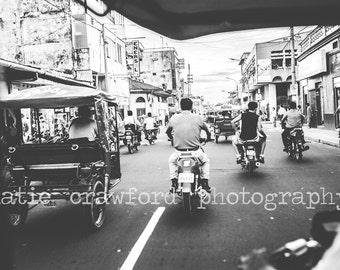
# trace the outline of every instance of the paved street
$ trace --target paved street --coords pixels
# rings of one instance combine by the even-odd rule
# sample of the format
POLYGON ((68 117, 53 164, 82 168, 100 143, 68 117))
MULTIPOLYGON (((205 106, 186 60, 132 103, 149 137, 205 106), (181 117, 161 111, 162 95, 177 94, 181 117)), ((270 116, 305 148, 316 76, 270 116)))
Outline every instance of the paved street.
POLYGON ((56 209, 49 209, 38 206, 29 213, 26 226, 16 235, 18 269, 32 270, 47 269, 119 269, 123 264, 154 213, 160 207, 166 207, 139 256, 134 269, 235 269, 238 257, 257 247, 276 248, 288 241, 309 236, 310 223, 314 213, 322 209, 335 209, 335 205, 329 205, 331 193, 326 196, 322 206, 322 192, 332 192, 334 202, 340 205, 340 197, 335 194, 340 191, 339 177, 340 173, 340 149, 317 143, 310 143, 311 149, 305 153, 302 161, 298 162, 291 160, 282 150, 279 131, 267 127, 268 139, 265 164, 250 177, 235 163, 235 156, 230 142, 210 143, 206 145, 205 149, 211 160, 211 185, 215 188, 210 203, 193 218, 189 219, 184 216, 181 204, 169 204, 171 197, 156 193, 166 193, 169 187, 167 160, 173 150, 163 134, 153 146, 143 145, 138 153, 130 155, 125 147, 121 147, 122 183, 117 186, 115 199, 125 194, 122 203, 110 204, 107 209, 107 218, 104 227, 96 233, 89 234, 82 221, 82 207, 61 202, 56 209), (289 197, 288 193, 298 192, 303 197, 304 205, 289 197), (270 203, 261 202, 261 194, 265 197, 273 193, 279 195, 270 203), (321 200, 313 206, 310 201, 317 202, 319 195, 321 200), (243 191, 244 198, 239 194, 243 191))

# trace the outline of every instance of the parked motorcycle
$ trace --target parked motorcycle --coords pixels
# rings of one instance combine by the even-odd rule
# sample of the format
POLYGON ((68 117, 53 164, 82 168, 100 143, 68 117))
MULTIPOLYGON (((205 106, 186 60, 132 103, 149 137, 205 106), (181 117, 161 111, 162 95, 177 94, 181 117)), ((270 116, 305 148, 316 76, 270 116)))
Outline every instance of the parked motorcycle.
MULTIPOLYGON (((178 160, 178 178, 179 190, 177 194, 182 197, 183 204, 185 215, 192 216, 197 208, 202 205, 202 201, 207 195, 207 191, 202 188, 200 165, 200 161, 195 157, 193 155, 191 151, 187 151, 180 153, 178 160)), ((206 143, 206 139, 201 139, 203 145, 206 143)))
POLYGON ((304 134, 302 128, 295 128, 290 132, 289 136, 288 155, 292 158, 299 161, 300 160, 301 160, 303 155, 302 152, 308 150, 309 148, 309 146, 304 146, 304 138, 303 140, 304 134))
POLYGON ((133 129, 131 125, 127 125, 125 128, 125 131, 123 141, 125 145, 127 145, 129 153, 132 154, 136 151, 138 151, 138 147, 139 143, 137 138, 137 134, 133 131, 133 129))
POLYGON ((241 165, 242 169, 246 169, 248 173, 249 176, 252 175, 253 171, 259 167, 260 165, 260 163, 257 157, 258 157, 258 155, 257 150, 258 152, 257 145, 258 141, 256 140, 248 140, 243 143, 244 158, 243 159, 241 163, 241 165))

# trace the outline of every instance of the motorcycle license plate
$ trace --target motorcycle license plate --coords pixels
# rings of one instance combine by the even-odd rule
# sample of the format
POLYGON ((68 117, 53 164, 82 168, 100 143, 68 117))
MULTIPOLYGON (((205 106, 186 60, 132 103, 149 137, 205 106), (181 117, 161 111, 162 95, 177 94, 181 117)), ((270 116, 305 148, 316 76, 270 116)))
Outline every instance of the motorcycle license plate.
POLYGON ((126 137, 127 140, 131 140, 132 138, 132 136, 128 135, 126 137))
POLYGON ((255 151, 253 150, 247 150, 247 156, 255 156, 255 151))
POLYGON ((178 182, 181 183, 193 183, 194 181, 194 174, 192 173, 180 173, 179 175, 178 182))
POLYGON ((47 207, 52 208, 56 207, 56 201, 50 200, 48 201, 47 201, 43 203, 44 207, 47 207))

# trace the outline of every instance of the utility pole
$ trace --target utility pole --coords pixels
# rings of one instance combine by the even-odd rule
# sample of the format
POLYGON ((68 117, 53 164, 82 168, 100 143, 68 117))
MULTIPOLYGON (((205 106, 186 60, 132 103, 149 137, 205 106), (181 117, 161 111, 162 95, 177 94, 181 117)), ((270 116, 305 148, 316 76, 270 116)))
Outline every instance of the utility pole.
POLYGON ((188 97, 190 97, 191 93, 191 83, 193 83, 193 77, 190 70, 190 64, 188 64, 188 73, 187 77, 188 85, 188 97))
POLYGON ((103 42, 104 58, 104 62, 105 80, 105 91, 108 92, 109 92, 109 81, 108 74, 107 57, 107 49, 108 43, 106 42, 105 31, 105 26, 106 25, 102 24, 102 36, 103 42))
POLYGON ((294 27, 290 27, 290 31, 291 49, 291 60, 292 78, 292 82, 291 91, 294 91, 293 97, 295 94, 296 98, 296 102, 298 106, 299 100, 298 91, 296 81, 296 74, 295 61, 296 63, 295 56, 295 48, 294 31, 294 27))

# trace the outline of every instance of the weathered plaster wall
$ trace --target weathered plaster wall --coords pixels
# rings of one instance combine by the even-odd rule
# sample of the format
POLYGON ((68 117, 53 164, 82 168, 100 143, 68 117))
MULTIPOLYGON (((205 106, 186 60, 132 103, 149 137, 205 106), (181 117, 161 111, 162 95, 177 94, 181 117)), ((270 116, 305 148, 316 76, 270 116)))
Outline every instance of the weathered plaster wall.
POLYGON ((50 1, 56 5, 55 7, 42 0, 11 0, 10 2, 5 0, 0 0, 0 57, 9 60, 27 64, 37 65, 43 67, 70 71, 72 68, 72 53, 71 28, 69 10, 69 0, 50 1))

